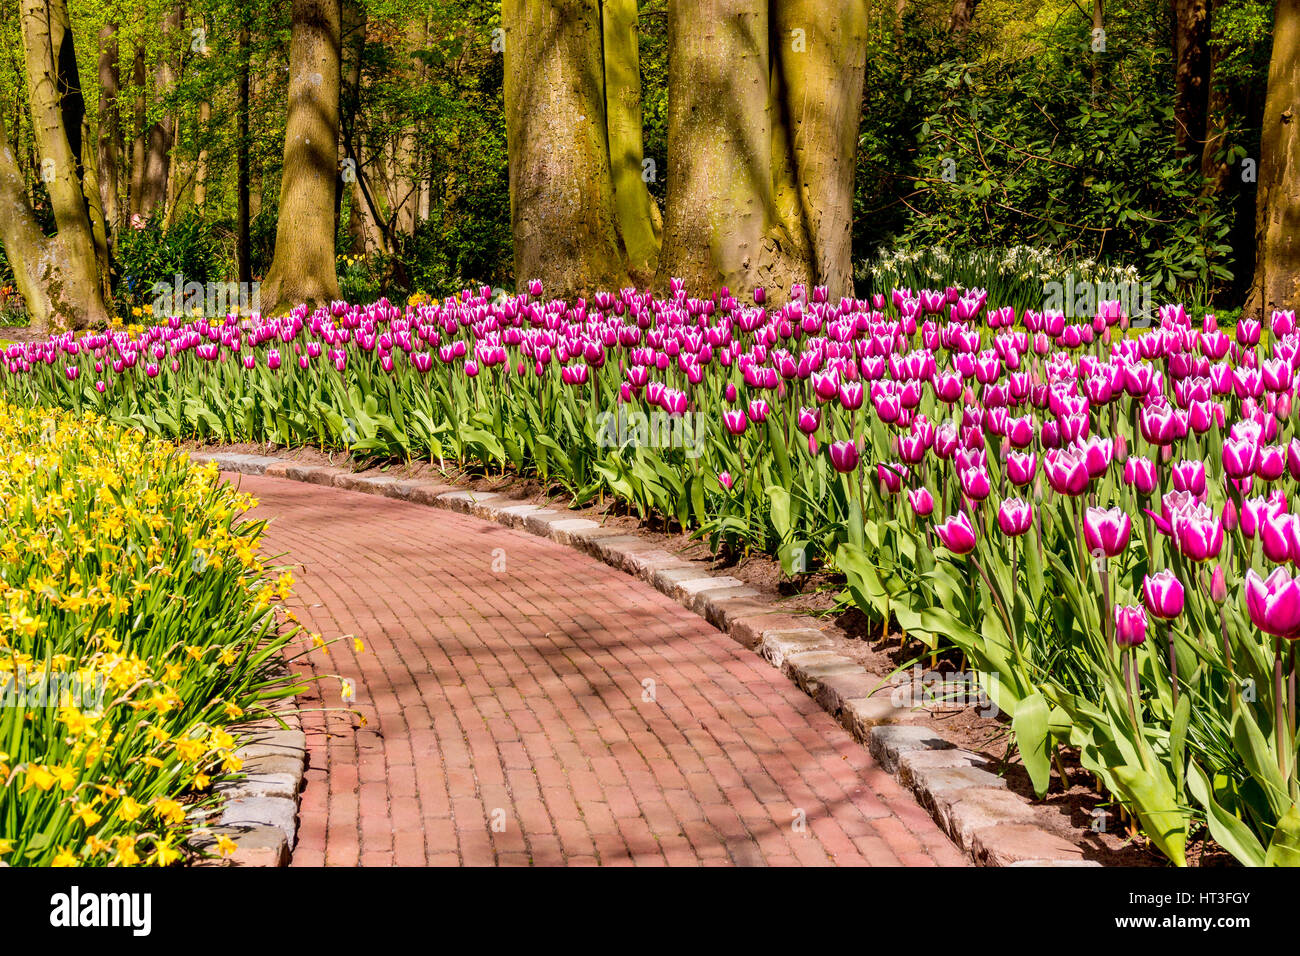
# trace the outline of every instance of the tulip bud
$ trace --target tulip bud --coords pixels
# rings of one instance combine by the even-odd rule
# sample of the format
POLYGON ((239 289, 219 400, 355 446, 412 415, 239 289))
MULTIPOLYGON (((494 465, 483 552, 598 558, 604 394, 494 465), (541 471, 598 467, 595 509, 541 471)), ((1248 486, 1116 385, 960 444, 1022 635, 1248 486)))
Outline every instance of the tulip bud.
POLYGON ((1227 590, 1225 577, 1223 569, 1221 565, 1216 565, 1211 578, 1210 587, 1210 595, 1212 600, 1217 604, 1221 604, 1226 600, 1227 594, 1227 590))

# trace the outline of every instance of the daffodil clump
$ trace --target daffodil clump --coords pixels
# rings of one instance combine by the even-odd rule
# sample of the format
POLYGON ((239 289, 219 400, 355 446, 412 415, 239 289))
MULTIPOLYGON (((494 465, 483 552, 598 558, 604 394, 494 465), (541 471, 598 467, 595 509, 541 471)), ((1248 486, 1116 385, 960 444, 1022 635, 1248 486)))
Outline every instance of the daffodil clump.
POLYGON ((0 862, 16 865, 168 865, 190 857, 187 841, 213 802, 212 784, 241 770, 230 725, 265 715, 268 703, 295 692, 294 683, 277 669, 281 647, 294 636, 278 603, 289 595, 293 579, 263 567, 257 550, 264 523, 239 519, 255 502, 220 481, 215 467, 194 467, 170 445, 91 417, 0 404, 0 862))

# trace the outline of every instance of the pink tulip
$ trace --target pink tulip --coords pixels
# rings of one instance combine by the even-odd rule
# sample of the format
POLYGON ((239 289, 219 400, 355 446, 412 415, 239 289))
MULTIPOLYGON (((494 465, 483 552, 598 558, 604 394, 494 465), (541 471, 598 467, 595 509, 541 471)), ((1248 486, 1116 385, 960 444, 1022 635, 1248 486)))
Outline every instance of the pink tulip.
POLYGON ((1051 487, 1058 493, 1073 496, 1078 496, 1087 490, 1090 478, 1085 460, 1082 454, 1072 447, 1065 449, 1054 449, 1048 452, 1044 462, 1044 469, 1051 487))
POLYGON ((890 494, 896 494, 902 490, 902 481, 907 474, 907 468, 893 462, 876 465, 876 477, 880 482, 880 487, 890 494))
POLYGON ((748 403, 747 410, 749 419, 756 424, 760 424, 766 421, 770 413, 770 407, 766 401, 762 399, 753 399, 748 403))
POLYGON ((981 465, 962 469, 959 473, 959 478, 963 492, 971 499, 975 501, 981 501, 991 493, 991 483, 987 470, 981 465))
POLYGON ((1143 643, 1146 639, 1147 621, 1143 608, 1139 606, 1124 606, 1116 605, 1114 609, 1115 635, 1115 641, 1121 647, 1135 647, 1143 643))
POLYGON ((1133 487, 1142 495, 1151 495, 1157 487, 1157 474, 1154 464, 1148 459, 1142 456, 1131 456, 1125 463, 1123 478, 1124 482, 1133 487))
POLYGON ((1206 470, 1203 461, 1182 461, 1174 463, 1171 468, 1172 484, 1176 490, 1189 492, 1196 496, 1202 494, 1206 488, 1206 470))
POLYGON ((718 475, 718 481, 723 488, 729 491, 733 488, 733 479, 729 472, 725 471, 718 475))
POLYGON ((1131 531, 1131 518, 1126 512, 1117 507, 1105 509, 1090 506, 1085 512, 1083 520, 1083 530, 1085 542, 1089 552, 1094 554, 1101 553, 1108 557, 1115 557, 1123 551, 1129 542, 1131 531))
POLYGON ((1226 600, 1227 594, 1227 590, 1225 576, 1221 565, 1216 565, 1215 569, 1212 575, 1210 585, 1210 597, 1217 604, 1221 604, 1226 600))
POLYGON ((1238 479, 1247 477, 1253 474, 1258 456, 1258 444, 1249 438, 1237 438, 1229 437, 1224 443, 1221 456, 1224 470, 1228 477, 1238 479))
POLYGON ((1183 555, 1194 561, 1198 562, 1217 557, 1222 548, 1224 540, 1224 529, 1220 519, 1212 515, 1208 507, 1202 504, 1175 515, 1172 520, 1171 525, 1179 549, 1183 555))
POLYGON ((1255 466, 1255 475, 1264 481, 1273 481, 1279 479, 1286 469, 1286 447, 1278 445, 1267 445, 1259 447, 1258 456, 1255 466))
POLYGON ((844 473, 854 471, 857 467, 859 459, 859 454, 855 443, 851 441, 839 441, 831 444, 829 452, 832 465, 837 472, 844 473))
POLYGON ((919 517, 928 517, 934 510, 934 499, 928 488, 922 487, 907 491, 909 503, 914 513, 919 517))
POLYGON ((74 381, 78 378, 80 370, 78 366, 69 366, 65 368, 65 376, 68 381, 74 381))
POLYGON ((735 435, 743 434, 746 430, 748 426, 748 418, 746 414, 743 410, 728 410, 723 412, 723 419, 725 427, 730 434, 735 435))
POLYGON ((1010 451, 1007 456, 1006 467, 1006 475, 1013 484, 1021 486, 1030 484, 1034 479, 1038 462, 1037 454, 1033 452, 1026 452, 1010 451))
POLYGON ((942 523, 935 526, 935 530, 944 546, 954 553, 960 555, 966 554, 974 549, 976 541, 974 530, 967 516, 960 512, 942 523))
POLYGON ((1171 619, 1178 617, 1184 608, 1185 594, 1183 586, 1171 570, 1166 569, 1154 575, 1144 576, 1143 587, 1144 603, 1149 613, 1158 618, 1171 619))
POLYGON ((1247 609, 1253 624, 1265 633, 1290 640, 1300 637, 1300 579, 1295 579, 1288 570, 1279 566, 1265 579, 1261 579, 1252 568, 1247 571, 1245 583, 1247 609))
POLYGON ((1033 516, 1032 505, 1018 498, 1010 498, 1003 501, 998 510, 997 519, 999 527, 1006 536, 1018 536, 1026 532, 1032 524, 1033 516))
POLYGON ((1296 516, 1286 512, 1277 513, 1266 512, 1259 526, 1259 536, 1263 552, 1267 559, 1275 563, 1283 563, 1294 560, 1296 556, 1294 545, 1297 535, 1297 521, 1296 516))

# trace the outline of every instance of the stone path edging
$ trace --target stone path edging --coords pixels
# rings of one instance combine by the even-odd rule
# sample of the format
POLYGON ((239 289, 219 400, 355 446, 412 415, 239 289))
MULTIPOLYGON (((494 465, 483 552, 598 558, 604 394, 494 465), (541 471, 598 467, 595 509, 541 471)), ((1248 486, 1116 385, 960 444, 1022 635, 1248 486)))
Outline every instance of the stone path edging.
MULTIPOLYGON (((547 538, 586 553, 655 587, 781 670, 868 749, 880 765, 908 788, 941 828, 976 864, 990 866, 1100 866, 1084 859, 1081 849, 1038 823, 1031 802, 1007 790, 1005 780, 986 769, 987 759, 960 749, 931 728, 908 723, 914 712, 870 693, 880 679, 855 662, 831 651, 832 642, 805 618, 775 606, 737 578, 706 572, 624 529, 612 529, 561 510, 520 502, 495 492, 470 492, 436 480, 361 475, 348 470, 260 455, 193 451, 190 460, 215 463, 224 471, 274 477, 380 495, 465 514, 547 538)), ((286 859, 293 840, 292 813, 286 822, 280 791, 233 800, 247 820, 248 854, 268 857, 281 853, 286 859), (280 851, 273 828, 285 834, 289 843, 280 851), (263 810, 262 823, 251 818, 263 810)), ((255 765, 249 777, 278 776, 255 765)))
POLYGON ((218 784, 215 789, 222 798, 215 824, 199 828, 190 841, 195 847, 213 852, 220 837, 234 841, 236 849, 227 856, 216 855, 199 863, 201 867, 217 865, 279 867, 288 865, 296 836, 299 801, 307 760, 307 744, 300 718, 286 701, 270 708, 276 716, 236 725, 228 730, 240 742, 234 753, 243 762, 238 778, 218 784))

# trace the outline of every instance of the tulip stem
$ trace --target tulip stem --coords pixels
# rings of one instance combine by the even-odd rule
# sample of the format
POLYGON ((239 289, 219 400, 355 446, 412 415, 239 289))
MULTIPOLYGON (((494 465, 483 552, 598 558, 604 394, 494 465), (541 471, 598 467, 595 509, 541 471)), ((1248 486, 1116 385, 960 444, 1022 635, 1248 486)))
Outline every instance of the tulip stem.
POLYGON ((1236 677, 1233 668, 1233 663, 1230 640, 1226 623, 1226 619, 1222 605, 1219 606, 1219 616, 1223 641, 1226 667, 1229 673, 1229 692, 1234 712, 1239 708, 1239 692, 1236 677))
POLYGON ((1177 709, 1179 698, 1179 686, 1175 642, 1175 634, 1173 626, 1166 625, 1168 644, 1168 655, 1172 681, 1172 697, 1173 709, 1177 709))
POLYGON ((1288 759, 1284 742, 1284 701, 1283 678, 1282 649, 1282 637, 1275 637, 1274 684, 1274 731, 1279 771, 1284 779, 1289 776, 1289 770, 1288 759))

